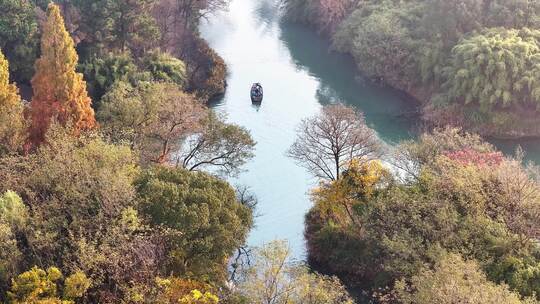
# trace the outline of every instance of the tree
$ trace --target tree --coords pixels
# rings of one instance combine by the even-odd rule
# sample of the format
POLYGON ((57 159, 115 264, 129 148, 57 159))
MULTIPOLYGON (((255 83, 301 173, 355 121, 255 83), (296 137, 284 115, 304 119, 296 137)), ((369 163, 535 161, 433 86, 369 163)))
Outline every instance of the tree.
POLYGON ((353 1, 349 0, 345 1, 325 0, 310 1, 294 0, 284 0, 286 17, 291 20, 315 25, 319 31, 331 34, 335 32, 337 28, 352 11, 351 8, 354 8, 358 1, 353 1))
POLYGON ((132 83, 137 77, 138 69, 132 57, 128 52, 117 54, 111 53, 90 59, 80 65, 80 69, 84 75, 88 85, 88 89, 90 94, 94 100, 94 108, 98 110, 101 103, 101 99, 111 88, 116 82, 122 81, 132 83))
POLYGON ((382 165, 379 161, 372 161, 360 163, 354 159, 349 166, 343 173, 341 179, 325 183, 321 183, 321 186, 312 192, 312 200, 317 206, 318 211, 339 224, 351 223, 359 229, 363 226, 356 213, 357 209, 371 200, 377 189, 383 187, 390 174, 382 165))
POLYGON ((289 150, 288 155, 294 159, 316 177, 325 180, 335 180, 339 179, 344 168, 348 166, 353 159, 361 162, 373 159, 380 153, 380 145, 375 132, 366 126, 362 114, 349 107, 341 105, 324 106, 320 115, 303 120, 300 125, 297 138, 289 150))
POLYGON ((239 285, 240 292, 248 299, 249 303, 276 304, 353 304, 352 300, 345 289, 337 278, 324 276, 316 273, 309 272, 308 268, 290 261, 290 250, 284 241, 275 241, 257 249, 252 259, 253 263, 243 270, 243 277, 239 285))
MULTIPOLYGON (((214 293, 214 289, 210 284, 190 279, 184 279, 177 277, 171 277, 163 278, 157 277, 153 285, 143 287, 144 294, 138 294, 145 297, 146 303, 156 303, 171 304, 175 303, 192 304, 217 304, 219 299, 214 293)), ((138 297, 135 293, 133 296, 138 297)))
POLYGON ((143 82, 134 87, 127 83, 121 82, 116 85, 109 93, 104 96, 98 116, 106 132, 112 136, 115 141, 129 143, 133 148, 140 151, 144 162, 168 163, 171 159, 171 154, 179 150, 182 140, 200 128, 200 123, 207 111, 205 107, 191 95, 185 93, 176 85, 171 83, 143 82))
POLYGON ((156 0, 115 0, 113 1, 108 1, 108 10, 112 13, 111 34, 114 40, 113 45, 124 51, 128 48, 136 50, 144 50, 145 47, 151 47, 153 42, 157 41, 159 37, 159 31, 155 24, 155 20, 149 15, 156 0))
POLYGON ((0 50, 0 155, 4 151, 15 151, 20 148, 25 136, 25 122, 23 116, 24 107, 20 96, 19 96, 17 87, 9 82, 8 62, 0 50))
MULTIPOLYGON (((504 282, 523 296, 530 296, 538 292, 539 262, 536 256, 540 214, 540 187, 536 178, 538 169, 522 168, 520 157, 513 159, 503 156, 477 136, 449 128, 422 135, 417 142, 398 146, 402 167, 411 170, 413 176, 402 180, 352 167, 344 172, 339 180, 324 184, 314 192, 313 199, 315 204, 306 217, 306 236, 310 261, 325 270, 348 278, 348 284, 367 290, 374 290, 392 285, 399 280, 409 283, 413 277, 435 264, 441 252, 459 252, 464 258, 478 261, 488 279, 496 283, 504 282)), ((428 299, 425 303, 440 302, 428 299)))
POLYGON ((412 278, 410 287, 403 281, 398 282, 396 289, 400 303, 409 304, 424 304, 433 303, 450 304, 454 303, 483 304, 510 303, 508 304, 537 303, 532 299, 521 301, 519 295, 509 290, 508 285, 501 285, 488 281, 478 264, 474 261, 464 261, 463 258, 455 254, 445 254, 440 259, 435 266, 433 270, 428 269, 424 270, 412 278))
POLYGON ((180 60, 168 54, 156 51, 146 53, 138 67, 135 60, 129 52, 115 53, 110 52, 104 55, 93 58, 80 65, 80 67, 88 84, 90 94, 95 99, 94 108, 98 110, 101 103, 101 98, 112 88, 114 84, 121 81, 136 86, 140 82, 146 81, 165 82, 174 83, 181 87, 185 84, 187 75, 184 63, 180 60))
POLYGON ((43 142, 46 133, 52 120, 56 120, 64 126, 71 125, 75 134, 96 127, 94 112, 91 107, 91 101, 87 94, 86 87, 82 74, 75 73, 78 57, 74 47, 74 43, 65 28, 63 19, 57 6, 51 3, 48 7, 48 16, 43 28, 43 33, 41 43, 41 56, 36 63, 36 73, 32 79, 33 95, 30 112, 31 119, 30 134, 30 140, 32 144, 37 145, 43 142))
POLYGON ((178 52, 182 54, 184 48, 189 47, 185 42, 192 37, 192 33, 198 32, 196 28, 201 20, 208 15, 223 9, 228 5, 229 0, 206 0, 202 1, 186 0, 159 0, 156 5, 153 14, 159 26, 161 34, 161 46, 164 50, 178 52))
POLYGON ((131 51, 139 55, 145 51, 154 48, 156 43, 159 39, 160 34, 156 24, 156 20, 150 15, 156 0, 100 0, 96 1, 76 0, 72 4, 77 7, 82 17, 81 30, 84 34, 84 39, 87 45, 93 48, 92 53, 100 53, 100 51, 112 51, 116 50, 123 51, 131 51))
POLYGON ((490 144, 486 142, 478 135, 466 132, 459 128, 447 127, 443 128, 436 128, 430 132, 421 134, 417 141, 404 141, 400 143, 393 153, 391 160, 393 165, 401 170, 405 175, 405 179, 413 178, 417 178, 422 166, 431 163, 441 154, 451 155, 456 152, 471 151, 468 153, 490 154, 495 152, 495 148, 490 144))
POLYGON ((11 289, 8 293, 8 297, 13 304, 33 303, 40 304, 74 304, 74 299, 82 297, 90 286, 91 282, 83 272, 75 272, 64 280, 61 271, 55 267, 49 267, 46 271, 35 266, 30 270, 19 275, 13 280, 11 289), (65 293, 60 298, 57 291, 61 288, 58 284, 64 281, 63 289, 65 293))
POLYGON ((185 43, 184 51, 180 56, 186 64, 189 77, 187 89, 194 92, 196 96, 202 100, 209 100, 214 97, 224 94, 226 86, 225 80, 227 69, 224 61, 208 44, 204 39, 194 36, 185 43))
POLYGON ((22 263, 23 257, 18 238, 28 222, 28 209, 24 204, 19 196, 14 191, 7 191, 0 196, 0 300, 7 289, 11 278, 17 274, 22 263))
POLYGON ((4 51, 6 56, 11 63, 10 68, 14 79, 20 82, 28 83, 33 73, 33 63, 37 57, 38 51, 39 35, 38 24, 35 11, 35 7, 31 0, 4 0, 0 2, 0 11, 3 12, 0 16, 0 48, 4 51))
POLYGON ((534 80, 540 75, 540 71, 537 67, 539 62, 540 46, 540 31, 525 28, 520 30, 494 29, 486 30, 481 33, 464 39, 453 48, 451 61, 444 72, 448 80, 444 85, 446 96, 449 102, 461 102, 465 104, 475 104, 484 112, 497 108, 522 107, 532 107, 536 109, 540 109, 540 86, 534 80))
POLYGON ((540 185, 539 181, 540 173, 539 168, 531 165, 522 169, 522 156, 516 160, 508 160, 501 162, 499 166, 493 166, 494 170, 494 175, 491 182, 494 183, 493 188, 500 190, 493 196, 490 213, 493 217, 497 216, 500 220, 504 222, 509 229, 518 236, 520 246, 526 247, 540 237, 540 227, 538 224, 540 221, 540 185))
POLYGON ((198 290, 195 289, 190 292, 190 294, 185 296, 179 300, 179 303, 184 304, 217 304, 219 300, 217 296, 212 294, 209 292, 205 292, 204 294, 198 290))
POLYGON ((425 12, 417 12, 417 7, 422 5, 415 1, 406 2, 398 4, 391 1, 367 1, 367 3, 358 6, 341 25, 333 37, 334 46, 339 50, 349 52, 353 57, 358 67, 369 77, 375 80, 384 82, 406 90, 418 82, 417 69, 417 60, 419 56, 416 42, 413 38, 413 32, 418 29, 407 25, 412 24, 417 24, 416 15, 425 12))
POLYGON ((223 173, 232 174, 238 173, 240 167, 249 159, 253 157, 253 150, 255 143, 247 130, 237 125, 225 123, 222 118, 210 111, 202 123, 202 130, 190 136, 182 146, 181 154, 177 156, 177 164, 189 170, 198 170, 209 167, 214 168, 223 173))
POLYGON ((176 275, 192 275, 197 278, 206 275, 216 278, 223 278, 226 260, 236 248, 242 245, 252 224, 252 218, 251 209, 237 201, 235 191, 227 182, 208 174, 200 172, 192 172, 182 169, 163 167, 159 166, 151 169, 143 174, 136 183, 137 190, 143 213, 149 216, 153 225, 166 228, 172 231, 168 242, 170 249, 166 266, 167 272, 176 275))
POLYGON ((142 66, 144 70, 151 74, 152 80, 160 82, 170 82, 182 87, 186 82, 187 78, 186 67, 183 61, 174 57, 168 53, 164 53, 157 51, 147 53, 143 60, 142 66))

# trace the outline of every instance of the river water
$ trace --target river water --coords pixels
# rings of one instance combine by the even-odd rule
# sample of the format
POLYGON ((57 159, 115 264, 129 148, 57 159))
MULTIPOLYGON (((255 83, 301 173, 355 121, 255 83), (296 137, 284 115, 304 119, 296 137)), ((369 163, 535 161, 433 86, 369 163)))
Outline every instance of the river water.
MULTIPOLYGON (((234 184, 248 186, 258 199, 256 226, 249 235, 248 244, 256 246, 275 239, 287 239, 297 259, 305 259, 305 245, 303 235, 305 213, 310 207, 309 190, 316 185, 316 181, 284 154, 294 140, 296 127, 302 119, 317 114, 322 105, 339 102, 355 106, 364 113, 367 124, 376 131, 380 138, 390 146, 401 140, 413 137, 414 119, 405 114, 414 112, 414 104, 397 91, 362 81, 352 60, 346 56, 330 52, 328 42, 313 31, 303 26, 280 21, 277 3, 273 0, 232 0, 228 11, 210 17, 201 27, 201 33, 226 62, 229 71, 227 92, 223 98, 214 103, 215 110, 226 114, 228 120, 247 128, 257 143, 254 159, 244 167, 245 172, 230 181, 234 184), (259 107, 250 102, 249 90, 253 82, 260 82, 264 88, 264 100, 259 107)), ((536 141, 498 141, 497 145, 506 152, 514 150, 517 144, 522 144, 530 159, 540 162, 540 143, 536 141)))

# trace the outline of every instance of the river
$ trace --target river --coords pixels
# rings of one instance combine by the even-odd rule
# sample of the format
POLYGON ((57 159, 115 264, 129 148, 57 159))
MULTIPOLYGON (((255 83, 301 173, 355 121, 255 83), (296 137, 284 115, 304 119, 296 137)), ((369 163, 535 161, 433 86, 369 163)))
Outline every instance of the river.
MULTIPOLYGON (((228 67, 228 87, 225 96, 213 104, 215 110, 227 115, 227 120, 246 127, 257 142, 255 157, 244 167, 245 171, 230 181, 234 184, 248 186, 258 199, 256 226, 250 233, 248 244, 256 246, 275 239, 287 239, 295 257, 303 260, 306 254, 303 234, 305 214, 310 207, 309 192, 317 183, 307 172, 284 155, 294 140, 296 127, 302 119, 317 114, 322 105, 339 102, 355 106, 364 113, 367 124, 376 131, 380 138, 390 146, 401 140, 414 137, 413 132, 416 120, 402 114, 414 111, 414 104, 400 93, 388 88, 362 81, 350 57, 328 51, 328 41, 304 26, 282 22, 279 17, 278 6, 274 0, 232 0, 227 11, 214 15, 201 25, 201 34, 224 59, 228 67), (260 106, 252 105, 248 91, 253 82, 260 82, 264 88, 264 100, 260 106)), ((517 144, 522 144, 530 159, 540 163, 540 142, 536 140, 526 141, 495 141, 497 145, 506 152, 514 150, 517 144)))

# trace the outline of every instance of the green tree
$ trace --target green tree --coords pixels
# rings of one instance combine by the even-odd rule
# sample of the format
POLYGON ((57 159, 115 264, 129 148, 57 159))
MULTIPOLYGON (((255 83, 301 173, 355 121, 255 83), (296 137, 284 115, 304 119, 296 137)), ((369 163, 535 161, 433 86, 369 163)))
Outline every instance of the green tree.
POLYGON ((0 300, 10 284, 10 278, 17 274, 22 263, 23 257, 17 237, 23 232, 28 220, 28 209, 23 203, 21 198, 15 193, 11 191, 7 191, 0 196, 0 300))
POLYGON ((463 40, 453 49, 450 65, 444 70, 448 80, 445 85, 449 102, 457 101, 467 104, 477 104, 481 110, 486 111, 499 107, 506 108, 520 106, 532 106, 536 109, 540 103, 540 88, 535 80, 539 77, 540 73, 536 66, 540 51, 540 31, 525 29, 519 30, 492 29, 463 40))
POLYGON ((145 172, 136 183, 142 211, 149 216, 153 225, 167 228, 172 230, 169 241, 171 248, 166 265, 168 271, 176 275, 193 275, 197 277, 208 275, 219 278, 224 275, 226 260, 234 249, 242 245, 252 224, 252 216, 250 208, 241 204, 237 199, 234 190, 227 182, 208 174, 200 172, 191 172, 181 169, 162 167, 156 167, 145 172))
POLYGON ((160 82, 170 82, 182 86, 187 82, 187 76, 186 67, 182 60, 176 58, 169 54, 157 51, 153 51, 145 55, 142 64, 142 69, 146 72, 150 73, 152 80, 160 82))
POLYGON ((486 304, 507 303, 511 304, 530 303, 537 303, 531 299, 522 301, 519 295, 509 290, 508 285, 498 285, 488 280, 476 262, 472 261, 464 261, 459 255, 453 254, 448 254, 441 257, 435 266, 433 270, 424 270, 412 278, 410 287, 403 281, 398 282, 396 289, 400 303, 409 304, 420 304, 437 303, 446 304, 455 303, 486 304))
POLYGON ((94 53, 104 49, 109 51, 116 50, 125 51, 130 50, 136 54, 140 54, 144 51, 154 47, 159 38, 159 31, 156 25, 156 21, 150 15, 156 0, 103 0, 95 1, 75 0, 74 5, 80 10, 82 17, 82 31, 88 35, 86 39, 91 46, 98 47, 94 53))
POLYGON ((100 57, 96 57, 80 65, 80 69, 84 76, 87 82, 89 92, 95 102, 94 103, 94 108, 99 109, 101 99, 117 81, 133 82, 138 70, 133 59, 129 53, 121 53, 119 54, 109 53, 100 57))
POLYGON ((413 30, 407 26, 415 22, 419 22, 417 17, 420 4, 414 2, 408 2, 401 5, 396 5, 391 1, 381 1, 377 3, 369 1, 366 5, 361 6, 346 19, 333 37, 333 44, 338 50, 350 52, 354 58, 357 65, 368 76, 399 87, 407 88, 412 86, 419 80, 416 76, 417 68, 417 56, 413 30))
POLYGON ((3 12, 0 17, 0 48, 4 51, 7 58, 11 62, 10 69, 15 80, 24 83, 29 83, 34 70, 33 66, 38 54, 39 38, 38 24, 35 11, 35 7, 30 0, 4 0, 0 2, 0 11, 3 12))

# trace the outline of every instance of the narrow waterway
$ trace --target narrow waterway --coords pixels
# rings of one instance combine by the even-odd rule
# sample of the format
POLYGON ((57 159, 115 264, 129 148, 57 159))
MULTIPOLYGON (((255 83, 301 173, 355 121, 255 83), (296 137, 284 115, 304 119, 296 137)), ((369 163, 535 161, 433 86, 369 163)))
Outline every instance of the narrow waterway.
MULTIPOLYGON (((247 128, 257 142, 256 157, 245 166, 246 171, 231 182, 248 186, 258 199, 256 226, 252 231, 248 241, 249 245, 258 245, 276 239, 287 239, 297 258, 305 258, 303 233, 304 215, 310 206, 309 190, 316 185, 316 181, 284 154, 295 138, 295 128, 302 119, 317 113, 322 105, 339 102, 355 106, 363 112, 369 126, 373 128, 384 142, 391 145, 403 139, 411 138, 415 120, 404 114, 414 111, 414 105, 394 90, 363 82, 350 58, 328 51, 328 42, 311 30, 303 26, 280 22, 276 0, 232 0, 228 11, 212 17, 201 26, 201 33, 225 60, 229 70, 227 94, 213 106, 216 110, 226 114, 229 121, 247 128), (264 100, 260 106, 251 105, 249 90, 253 81, 262 83, 265 93, 264 100)), ((536 141, 525 142, 525 150, 535 151, 528 156, 540 162, 540 144, 536 141)), ((513 151, 517 142, 497 142, 507 151, 513 151)))

